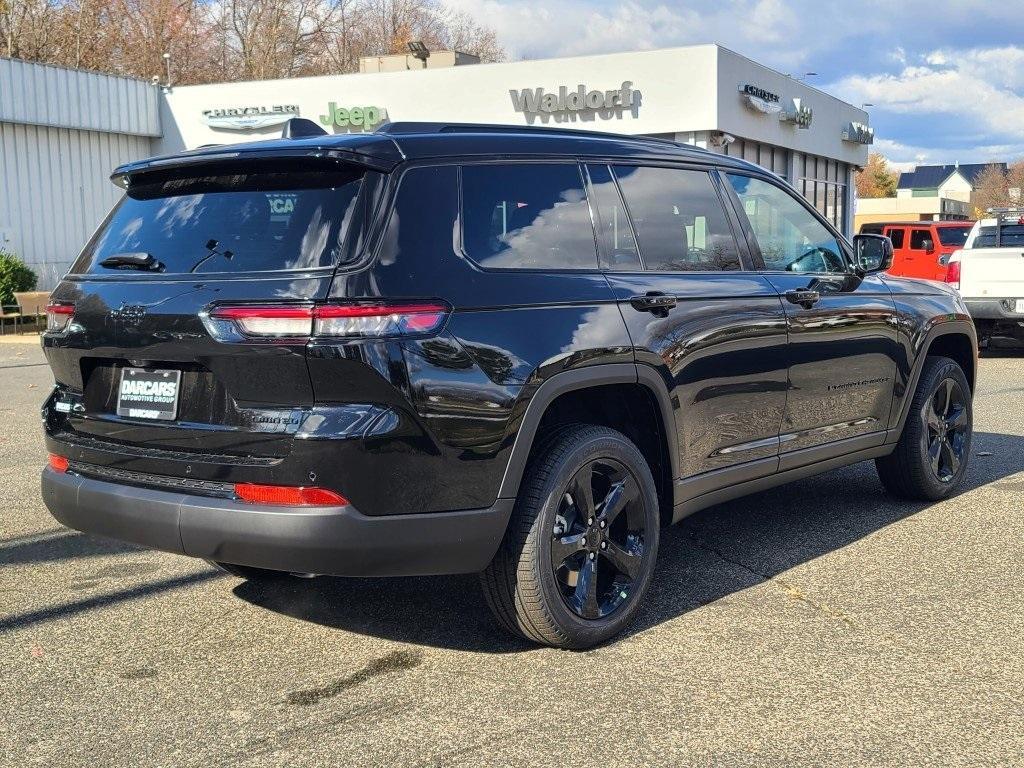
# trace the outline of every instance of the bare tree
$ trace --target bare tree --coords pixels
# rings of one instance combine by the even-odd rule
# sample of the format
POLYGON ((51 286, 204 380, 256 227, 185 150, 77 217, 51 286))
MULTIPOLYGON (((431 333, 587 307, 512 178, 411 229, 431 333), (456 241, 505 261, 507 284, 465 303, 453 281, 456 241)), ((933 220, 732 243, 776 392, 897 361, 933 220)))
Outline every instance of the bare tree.
POLYGON ((985 167, 976 177, 971 199, 973 205, 975 218, 982 218, 989 207, 1004 207, 1009 203, 1008 183, 1007 174, 1000 165, 992 164, 985 167))
POLYGON ((464 13, 454 12, 436 0, 0 0, 0 43, 6 56, 145 78, 163 74, 163 53, 171 53, 173 82, 180 84, 288 77, 357 71, 359 56, 405 52, 410 40, 421 40, 431 48, 457 48, 493 61, 504 56, 493 30, 480 25, 464 13))

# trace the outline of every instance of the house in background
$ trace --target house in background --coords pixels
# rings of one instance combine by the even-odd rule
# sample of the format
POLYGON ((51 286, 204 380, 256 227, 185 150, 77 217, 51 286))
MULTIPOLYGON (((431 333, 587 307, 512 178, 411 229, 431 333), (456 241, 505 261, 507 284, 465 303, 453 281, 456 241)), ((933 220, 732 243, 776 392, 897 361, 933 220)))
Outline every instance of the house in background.
POLYGON ((920 221, 965 220, 972 218, 974 208, 973 199, 978 178, 988 165, 995 165, 1005 172, 1007 167, 1005 163, 987 163, 981 164, 919 165, 914 170, 901 173, 898 183, 896 197, 882 198, 858 199, 855 205, 855 231, 859 231, 862 224, 896 221, 920 221))
POLYGON ((1004 174, 1007 169, 1006 163, 983 163, 985 164, 921 165, 916 167, 914 171, 901 173, 897 188, 897 197, 924 198, 932 198, 937 197, 958 200, 968 203, 973 203, 973 195, 978 178, 987 166, 996 165, 1004 174))

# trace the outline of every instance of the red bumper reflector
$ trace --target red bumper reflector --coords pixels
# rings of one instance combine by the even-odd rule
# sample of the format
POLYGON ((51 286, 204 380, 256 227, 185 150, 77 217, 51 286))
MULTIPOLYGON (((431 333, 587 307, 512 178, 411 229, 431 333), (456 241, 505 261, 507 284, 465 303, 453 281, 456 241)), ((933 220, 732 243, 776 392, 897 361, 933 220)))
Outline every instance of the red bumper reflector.
POLYGON ((57 472, 63 473, 67 471, 69 464, 68 458, 53 454, 49 454, 48 461, 50 468, 57 472))
POLYGON ((236 496, 243 501, 256 504, 268 504, 302 506, 343 506, 349 503, 343 496, 331 490, 315 487, 302 487, 267 485, 247 483, 238 483, 234 488, 236 496))

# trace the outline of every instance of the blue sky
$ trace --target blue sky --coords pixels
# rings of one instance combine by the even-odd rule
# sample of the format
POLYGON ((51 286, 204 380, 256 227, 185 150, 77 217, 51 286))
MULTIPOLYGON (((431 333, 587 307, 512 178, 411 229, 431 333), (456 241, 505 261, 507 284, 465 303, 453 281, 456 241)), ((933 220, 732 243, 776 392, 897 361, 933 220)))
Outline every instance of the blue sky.
POLYGON ((1024 0, 959 1, 941 0, 845 0, 698 0, 670 3, 648 0, 449 0, 447 4, 496 29, 510 59, 576 55, 716 42, 785 73, 817 72, 808 82, 855 104, 868 102, 876 137, 875 148, 901 167, 924 163, 979 162, 1024 158, 1024 0))

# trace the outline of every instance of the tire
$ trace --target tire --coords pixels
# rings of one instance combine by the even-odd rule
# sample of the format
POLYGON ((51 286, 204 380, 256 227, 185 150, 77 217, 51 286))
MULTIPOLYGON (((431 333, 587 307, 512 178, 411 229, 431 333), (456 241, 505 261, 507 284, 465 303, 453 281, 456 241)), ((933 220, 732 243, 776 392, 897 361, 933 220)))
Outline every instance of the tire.
POLYGON ((876 465, 881 481, 888 491, 902 498, 926 501, 938 501, 948 496, 960 485, 966 472, 970 456, 973 429, 972 394, 963 370, 953 359, 938 356, 926 358, 902 433, 894 451, 889 455, 876 459, 876 465))
POLYGON ((215 561, 207 559, 207 563, 226 573, 239 578, 252 581, 267 581, 285 578, 289 575, 285 572, 248 566, 239 565, 215 561))
POLYGON ((650 585, 657 554, 660 520, 657 492, 651 470, 638 448, 619 432, 600 426, 570 425, 543 437, 526 471, 506 534, 496 555, 480 577, 485 598, 500 623, 510 631, 536 643, 566 649, 587 649, 616 635, 632 621, 650 585))

